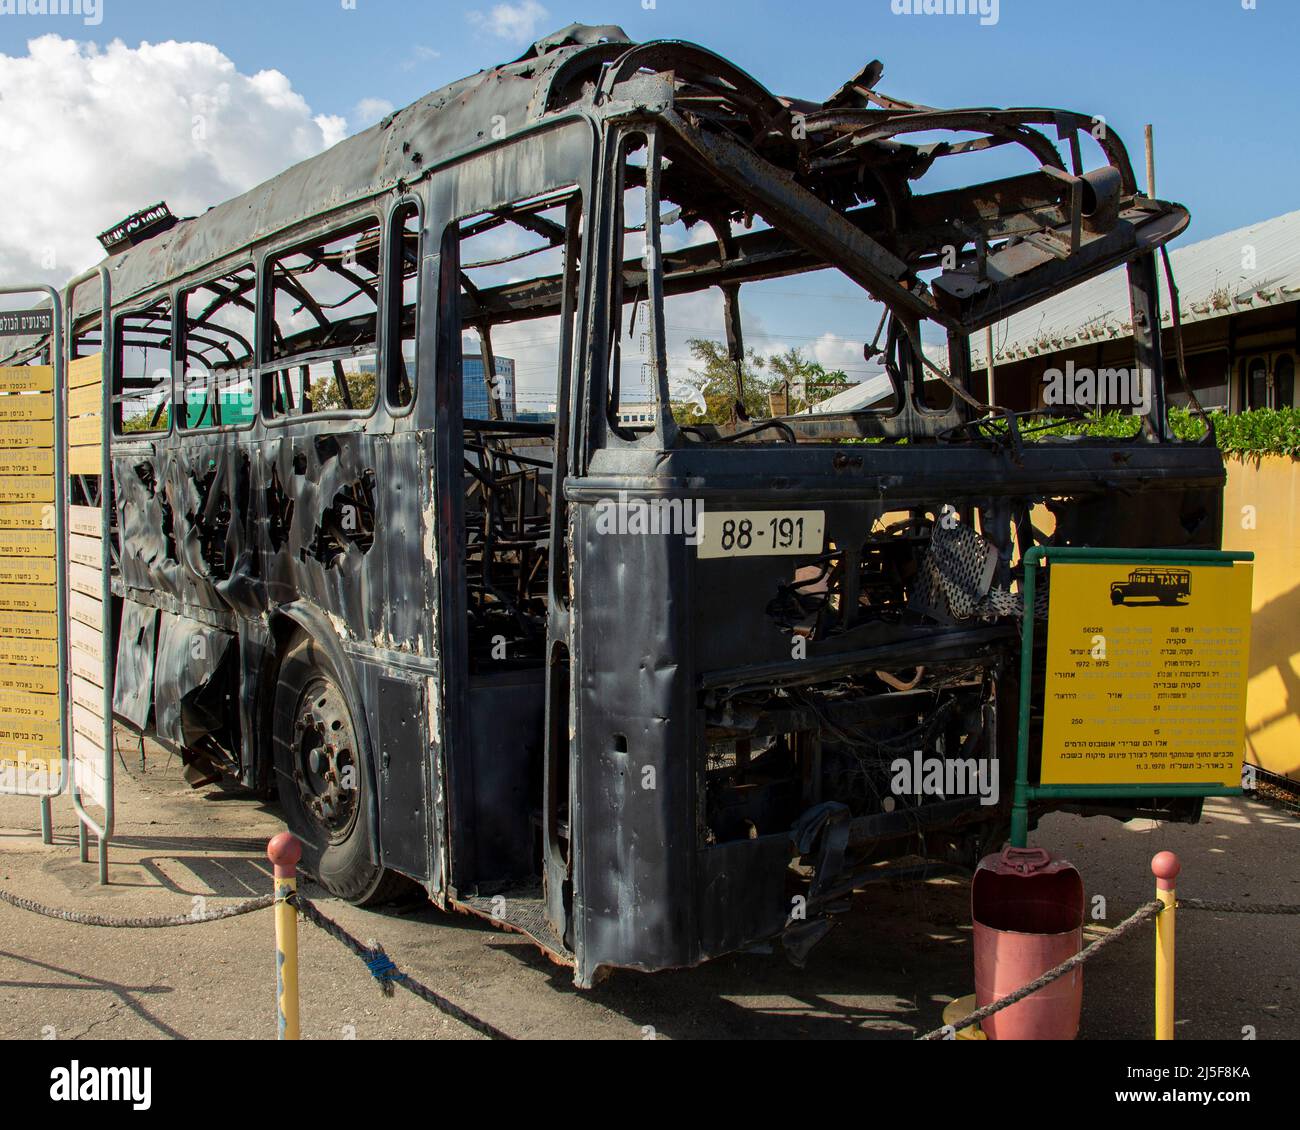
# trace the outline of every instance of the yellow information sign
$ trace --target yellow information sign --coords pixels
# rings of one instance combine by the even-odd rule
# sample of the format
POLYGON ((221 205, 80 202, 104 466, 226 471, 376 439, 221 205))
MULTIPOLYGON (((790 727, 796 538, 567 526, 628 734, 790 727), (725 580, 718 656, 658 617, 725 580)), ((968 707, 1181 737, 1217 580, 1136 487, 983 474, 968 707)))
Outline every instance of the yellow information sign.
POLYGON ((1074 563, 1059 561, 1052 565, 1041 777, 1042 784, 1202 784, 1235 787, 1241 784, 1251 611, 1252 565, 1211 566, 1074 563))
POLYGON ((55 454, 53 449, 54 371, 50 366, 0 367, 0 792, 48 796, 61 790, 63 761, 61 725, 57 569, 55 454))

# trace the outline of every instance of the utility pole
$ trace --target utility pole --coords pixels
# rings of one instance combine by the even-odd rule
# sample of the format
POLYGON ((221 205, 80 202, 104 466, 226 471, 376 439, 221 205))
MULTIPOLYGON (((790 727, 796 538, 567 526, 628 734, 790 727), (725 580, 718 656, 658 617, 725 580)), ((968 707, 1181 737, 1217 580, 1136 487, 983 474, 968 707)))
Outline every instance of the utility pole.
POLYGON ((1153 126, 1148 123, 1145 127, 1145 145, 1147 180, 1147 194, 1149 198, 1155 199, 1155 168, 1154 159, 1153 126))

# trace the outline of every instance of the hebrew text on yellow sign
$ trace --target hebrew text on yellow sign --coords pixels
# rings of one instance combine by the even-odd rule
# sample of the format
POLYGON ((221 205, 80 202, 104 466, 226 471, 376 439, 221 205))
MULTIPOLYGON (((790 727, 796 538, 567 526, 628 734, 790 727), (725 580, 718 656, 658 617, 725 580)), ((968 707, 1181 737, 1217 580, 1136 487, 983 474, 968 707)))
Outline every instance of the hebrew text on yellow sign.
POLYGON ((1251 610, 1251 565, 1175 566, 1057 562, 1050 567, 1050 601, 1041 780, 1042 784, 1219 784, 1233 788, 1241 783, 1251 610))

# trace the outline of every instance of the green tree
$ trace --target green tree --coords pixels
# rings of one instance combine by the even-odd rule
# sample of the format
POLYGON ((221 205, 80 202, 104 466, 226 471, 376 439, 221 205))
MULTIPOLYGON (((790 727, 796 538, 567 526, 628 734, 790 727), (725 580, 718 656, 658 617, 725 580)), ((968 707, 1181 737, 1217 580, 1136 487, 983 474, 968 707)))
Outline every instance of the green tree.
POLYGON ((801 348, 793 347, 768 359, 768 364, 774 376, 773 386, 782 386, 789 389, 789 411, 793 413, 803 410, 841 391, 849 385, 847 374, 842 370, 826 370, 822 364, 807 357, 801 348))
MULTIPOLYGON (((725 343, 707 339, 693 338, 686 343, 697 366, 689 370, 695 385, 701 390, 707 410, 701 416, 690 402, 680 401, 673 404, 674 417, 679 423, 690 424, 706 423, 725 424, 732 422, 737 398, 736 366, 729 356, 725 343)), ((767 362, 751 349, 741 361, 745 413, 754 420, 771 416, 767 395, 775 386, 773 381, 762 374, 767 362)))
MULTIPOLYGON (((376 372, 372 369, 345 374, 348 390, 351 395, 351 408, 365 410, 375 403, 377 381, 376 372)), ((344 409, 349 407, 344 398, 342 388, 336 376, 331 376, 326 384, 312 388, 311 394, 313 410, 317 412, 344 409)))

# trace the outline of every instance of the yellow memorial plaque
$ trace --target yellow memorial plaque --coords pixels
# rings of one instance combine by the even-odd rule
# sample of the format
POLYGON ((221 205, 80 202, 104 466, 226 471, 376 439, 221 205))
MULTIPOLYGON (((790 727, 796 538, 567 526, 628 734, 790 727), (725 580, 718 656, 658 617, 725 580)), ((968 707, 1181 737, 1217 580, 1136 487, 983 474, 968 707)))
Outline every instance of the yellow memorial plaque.
POLYGON ((49 366, 33 365, 29 366, 8 366, 0 367, 0 392, 7 393, 36 392, 51 392, 53 388, 53 368, 49 366))
POLYGON ((1237 787, 1241 782, 1251 609, 1252 565, 1182 566, 1056 562, 1051 567, 1041 784, 1198 784, 1237 787))
POLYGON ((50 748, 38 748, 24 743, 0 742, 0 792, 11 794, 39 796, 60 792, 62 780, 62 760, 57 746, 50 748))
MULTIPOLYGON (((0 793, 50 796, 61 790, 65 755, 61 725, 66 710, 84 748, 102 762, 103 700, 103 605, 101 601, 101 511, 85 507, 68 507, 66 622, 58 621, 57 556, 63 552, 56 537, 54 423, 54 370, 49 366, 0 366, 0 793), (66 673, 60 667, 60 640, 64 633, 77 657, 67 702, 59 701, 66 673)), ((98 475, 101 469, 101 445, 104 440, 101 391, 102 357, 97 355, 72 362, 67 378, 67 475, 98 475)), ((90 794, 103 803, 102 772, 95 763, 86 765, 90 794)))

